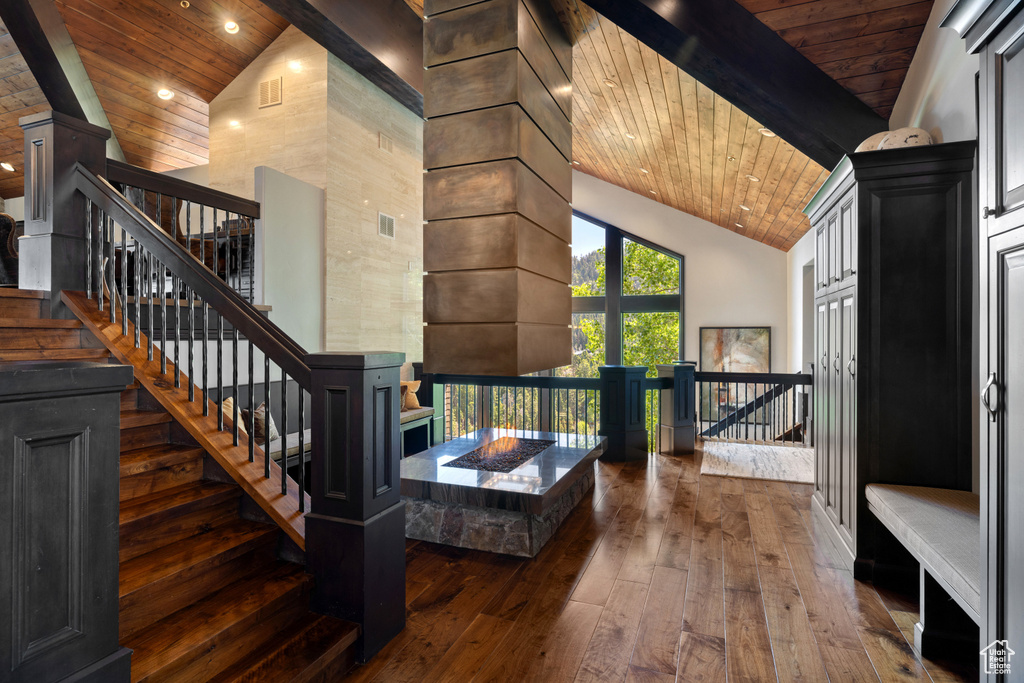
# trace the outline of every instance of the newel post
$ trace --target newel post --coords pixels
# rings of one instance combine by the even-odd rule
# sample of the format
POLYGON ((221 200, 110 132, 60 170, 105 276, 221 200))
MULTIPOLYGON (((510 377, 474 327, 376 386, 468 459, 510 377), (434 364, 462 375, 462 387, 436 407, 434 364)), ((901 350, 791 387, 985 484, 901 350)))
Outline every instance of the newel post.
POLYGON ((19 119, 19 123, 24 132, 25 154, 25 236, 19 240, 19 288, 50 292, 50 315, 56 317, 65 317, 64 308, 59 295, 61 290, 84 291, 86 287, 87 247, 86 199, 75 191, 75 169, 79 163, 98 175, 106 175, 106 143, 111 131, 57 112, 48 111, 19 119))
POLYGON ((669 365, 658 365, 658 377, 673 377, 672 387, 661 391, 661 412, 659 426, 663 453, 674 455, 693 454, 695 449, 695 363, 691 361, 682 361, 669 365))
POLYGON ((356 354, 318 353, 305 357, 311 371, 312 426, 311 512, 305 517, 307 567, 314 577, 313 610, 360 624, 362 630, 356 653, 359 661, 367 661, 405 627, 405 528, 404 505, 400 497, 399 380, 404 354, 381 352, 356 354))
POLYGON ((608 437, 608 448, 600 460, 611 461, 631 461, 648 460, 648 437, 646 429, 646 399, 643 383, 648 368, 641 366, 603 366, 599 368, 601 397, 600 404, 600 422, 599 435, 608 437))

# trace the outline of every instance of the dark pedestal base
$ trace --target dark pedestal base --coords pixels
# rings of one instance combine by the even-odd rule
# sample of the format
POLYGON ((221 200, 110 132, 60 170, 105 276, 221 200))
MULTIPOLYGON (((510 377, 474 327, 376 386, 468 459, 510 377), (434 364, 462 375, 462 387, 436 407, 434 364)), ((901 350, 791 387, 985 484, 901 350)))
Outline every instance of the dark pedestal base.
POLYGON ((60 683, 110 683, 114 681, 130 681, 131 657, 133 651, 122 647, 113 654, 63 679, 60 683))

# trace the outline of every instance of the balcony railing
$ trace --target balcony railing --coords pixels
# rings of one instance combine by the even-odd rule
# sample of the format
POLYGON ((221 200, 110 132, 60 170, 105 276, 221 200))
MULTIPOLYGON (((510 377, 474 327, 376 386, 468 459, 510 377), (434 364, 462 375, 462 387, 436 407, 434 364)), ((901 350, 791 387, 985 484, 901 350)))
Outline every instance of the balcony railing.
POLYGON ((803 446, 811 446, 809 427, 811 374, 697 372, 695 374, 698 435, 707 440, 803 446))

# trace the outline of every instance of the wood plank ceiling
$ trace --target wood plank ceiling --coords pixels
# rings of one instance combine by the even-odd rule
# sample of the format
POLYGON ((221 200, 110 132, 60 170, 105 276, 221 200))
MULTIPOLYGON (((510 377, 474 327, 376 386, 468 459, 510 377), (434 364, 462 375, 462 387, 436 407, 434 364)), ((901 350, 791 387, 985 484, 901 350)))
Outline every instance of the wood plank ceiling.
POLYGON ((801 210, 827 177, 828 171, 778 137, 761 134, 762 125, 583 3, 569 0, 570 13, 561 17, 573 32, 573 152, 576 169, 779 249, 788 250, 811 227, 801 210))
POLYGON ((18 123, 19 118, 47 110, 49 106, 42 92, 6 28, 0 22, 0 162, 11 163, 15 171, 0 170, 0 198, 20 197, 23 193, 24 171, 22 164, 24 152, 24 138, 18 123))
POLYGON ((882 117, 888 119, 931 11, 934 0, 736 0, 740 4, 841 85, 871 107, 882 117))

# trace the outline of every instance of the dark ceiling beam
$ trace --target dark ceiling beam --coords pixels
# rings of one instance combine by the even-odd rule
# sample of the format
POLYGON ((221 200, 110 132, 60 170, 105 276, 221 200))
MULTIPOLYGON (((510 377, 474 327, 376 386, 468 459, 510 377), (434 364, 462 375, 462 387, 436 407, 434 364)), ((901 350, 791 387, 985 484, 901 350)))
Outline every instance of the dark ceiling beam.
POLYGON ((112 134, 107 143, 107 156, 124 162, 124 156, 69 33, 53 0, 3 0, 0 4, 0 16, 52 109, 59 112, 110 130, 112 134))
POLYGON ((423 46, 422 21, 403 0, 350 0, 344 3, 333 0, 262 0, 267 6, 418 116, 423 114, 423 46))
POLYGON ((733 0, 586 0, 587 4, 769 129, 828 170, 834 168, 844 154, 850 153, 868 136, 888 128, 886 121, 807 59, 754 16, 733 0))

